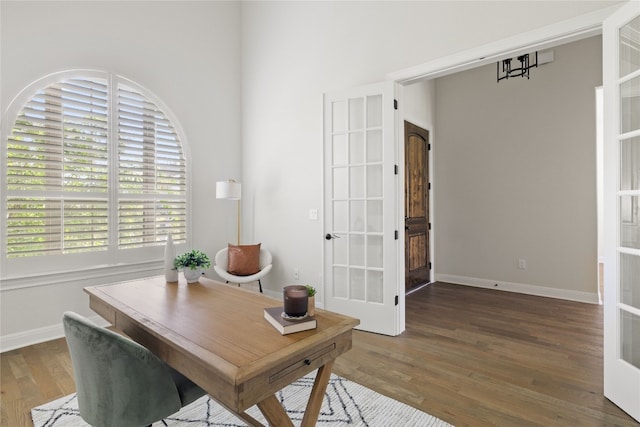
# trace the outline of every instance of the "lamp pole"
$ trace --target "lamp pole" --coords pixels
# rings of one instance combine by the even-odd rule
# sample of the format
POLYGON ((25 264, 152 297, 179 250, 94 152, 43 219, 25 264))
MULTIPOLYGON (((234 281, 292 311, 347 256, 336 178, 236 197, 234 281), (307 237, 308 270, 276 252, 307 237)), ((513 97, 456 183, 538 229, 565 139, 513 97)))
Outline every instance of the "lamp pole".
POLYGON ((234 181, 234 180, 230 179, 226 181, 218 181, 216 184, 216 198, 220 199, 237 200, 237 244, 240 244, 241 213, 241 207, 240 203, 241 199, 241 184, 234 181))
POLYGON ((241 212, 240 205, 241 201, 239 198, 237 201, 237 245, 240 245, 240 234, 241 216, 241 212))

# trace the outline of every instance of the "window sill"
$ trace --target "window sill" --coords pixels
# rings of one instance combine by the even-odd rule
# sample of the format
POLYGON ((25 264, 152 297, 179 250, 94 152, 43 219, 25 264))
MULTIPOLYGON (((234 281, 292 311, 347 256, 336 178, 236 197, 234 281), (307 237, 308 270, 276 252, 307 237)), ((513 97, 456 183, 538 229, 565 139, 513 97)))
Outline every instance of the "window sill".
POLYGON ((94 285, 157 275, 162 274, 163 262, 160 260, 127 264, 121 264, 109 266, 103 266, 51 273, 14 276, 0 278, 0 292, 35 287, 57 285, 73 282, 85 282, 89 285, 94 285))

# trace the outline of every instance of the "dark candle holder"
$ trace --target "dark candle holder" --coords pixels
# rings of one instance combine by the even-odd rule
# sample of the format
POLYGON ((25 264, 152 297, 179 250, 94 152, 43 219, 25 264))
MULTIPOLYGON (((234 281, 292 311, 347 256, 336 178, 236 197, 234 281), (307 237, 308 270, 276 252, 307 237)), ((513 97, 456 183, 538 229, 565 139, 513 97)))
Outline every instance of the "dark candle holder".
POLYGON ((308 307, 308 291, 306 287, 301 285, 291 285, 283 288, 284 306, 284 311, 287 316, 294 317, 301 317, 306 315, 308 307))

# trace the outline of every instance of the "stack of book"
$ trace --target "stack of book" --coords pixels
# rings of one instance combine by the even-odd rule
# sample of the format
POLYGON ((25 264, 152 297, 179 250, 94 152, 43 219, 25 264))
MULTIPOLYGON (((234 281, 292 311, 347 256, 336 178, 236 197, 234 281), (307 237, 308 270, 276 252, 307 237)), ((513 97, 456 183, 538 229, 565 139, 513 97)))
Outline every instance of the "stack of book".
POLYGON ((301 319, 292 320, 286 319, 283 315, 284 310, 282 306, 278 307, 266 308, 264 310, 264 318, 276 329, 283 335, 313 329, 315 329, 317 325, 316 319, 312 316, 307 316, 301 319))

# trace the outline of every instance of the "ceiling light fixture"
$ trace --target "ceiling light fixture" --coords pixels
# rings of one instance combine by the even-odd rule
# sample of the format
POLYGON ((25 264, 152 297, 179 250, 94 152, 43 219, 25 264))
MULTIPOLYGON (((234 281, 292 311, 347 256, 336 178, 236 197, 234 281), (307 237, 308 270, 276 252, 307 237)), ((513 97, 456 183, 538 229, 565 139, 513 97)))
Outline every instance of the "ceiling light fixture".
POLYGON ((529 54, 524 54, 517 57, 517 59, 520 63, 520 67, 515 68, 511 68, 511 65, 513 58, 510 58, 502 60, 502 71, 503 75, 501 77, 500 70, 500 62, 497 62, 497 82, 500 82, 501 80, 508 79, 512 77, 525 77, 529 80, 529 71, 530 69, 538 66, 538 52, 535 52, 535 62, 531 65, 529 54))

